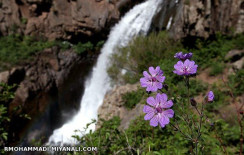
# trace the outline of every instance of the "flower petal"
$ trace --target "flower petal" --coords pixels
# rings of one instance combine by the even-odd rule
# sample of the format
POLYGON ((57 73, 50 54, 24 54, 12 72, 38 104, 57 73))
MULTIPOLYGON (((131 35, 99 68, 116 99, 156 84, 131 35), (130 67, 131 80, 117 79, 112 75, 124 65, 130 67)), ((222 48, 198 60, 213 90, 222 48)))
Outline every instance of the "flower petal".
POLYGON ((149 112, 151 113, 147 113, 144 117, 144 120, 149 120, 156 114, 153 112, 149 112))
POLYGON ((174 115, 174 111, 171 109, 169 109, 164 111, 161 113, 167 117, 172 118, 174 115))
POLYGON ((156 74, 160 73, 160 71, 161 71, 159 66, 157 66, 155 70, 156 74))
POLYGON ((143 77, 144 78, 140 78, 141 87, 149 87, 147 86, 151 83, 149 82, 148 82, 147 78, 143 77))
POLYGON ((182 61, 178 61, 177 64, 174 65, 174 67, 176 70, 180 70, 184 64, 183 63, 182 61))
POLYGON ((167 96, 165 93, 162 93, 160 99, 161 103, 167 102, 168 97, 167 96))
POLYGON ((147 103, 152 106, 155 107, 156 107, 156 103, 157 104, 155 99, 152 97, 148 97, 147 99, 147 103))
POLYGON ((155 87, 158 89, 162 89, 162 87, 163 87, 161 82, 155 82, 155 87))
POLYGON ((152 83, 154 84, 150 86, 150 91, 155 92, 158 90, 158 84, 155 82, 152 83))
POLYGON ((160 125, 163 126, 167 124, 169 124, 169 118, 166 116, 162 114, 160 119, 159 120, 160 125))
POLYGON ((149 67, 149 71, 152 76, 155 76, 157 73, 155 69, 153 68, 155 67, 149 67))
POLYGON ((154 108, 151 107, 147 105, 145 105, 143 109, 143 112, 146 113, 154 112, 154 108))
POLYGON ((148 79, 152 78, 151 77, 146 70, 145 72, 144 70, 143 75, 148 79))
POLYGON ((165 76, 158 76, 160 75, 156 76, 156 78, 159 82, 163 83, 165 80, 165 76))
POLYGON ((154 127, 158 126, 159 120, 158 115, 154 115, 154 116, 150 121, 150 125, 154 127))
POLYGON ((191 61, 188 60, 190 59, 186 59, 184 62, 184 66, 189 66, 190 65, 191 61))
POLYGON ((162 124, 162 122, 160 120, 159 123, 162 129, 163 128, 164 128, 166 124, 162 124))
POLYGON ((148 85, 146 91, 152 91, 153 89, 152 85, 150 85, 152 84, 148 85))
POLYGON ((173 106, 173 104, 172 100, 168 100, 170 101, 162 102, 161 102, 160 106, 163 108, 169 108, 173 106))

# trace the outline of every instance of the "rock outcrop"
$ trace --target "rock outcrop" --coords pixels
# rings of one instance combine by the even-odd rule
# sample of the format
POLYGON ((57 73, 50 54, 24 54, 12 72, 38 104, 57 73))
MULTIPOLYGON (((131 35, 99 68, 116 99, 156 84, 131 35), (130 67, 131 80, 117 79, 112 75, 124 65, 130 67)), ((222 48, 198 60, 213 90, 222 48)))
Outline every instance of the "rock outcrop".
POLYGON ((110 27, 116 22, 117 22, 120 16, 119 9, 132 2, 129 0, 1 0, 0 3, 0 31, 3 35, 7 35, 15 32, 22 33, 26 35, 36 35, 48 38, 51 40, 58 39, 68 40, 72 39, 76 39, 77 35, 80 39, 84 39, 84 37, 92 36, 102 31, 109 31, 110 27))
POLYGON ((79 103, 84 87, 84 82, 97 56, 88 54, 83 56, 79 56, 71 49, 64 51, 58 47, 54 46, 39 53, 33 61, 23 66, 16 67, 8 71, 0 73, 0 82, 4 82, 10 85, 17 84, 17 87, 15 93, 15 97, 8 107, 11 120, 11 124, 9 129, 10 139, 13 141, 21 137, 19 134, 24 131, 27 125, 34 122, 39 117, 43 115, 48 115, 45 124, 42 126, 46 128, 49 126, 49 130, 56 126, 67 119, 73 111, 73 109, 79 109, 79 103), (30 116, 31 120, 26 119, 19 116, 30 116), (62 116, 62 114, 69 114, 69 116, 62 116), (48 109, 53 110, 48 112, 47 113, 48 109))
POLYGON ((142 113, 143 105, 144 104, 138 104, 131 110, 129 110, 123 106, 124 102, 122 98, 123 94, 127 93, 128 92, 136 91, 138 89, 139 85, 140 84, 136 84, 132 85, 128 84, 127 85, 121 86, 117 86, 112 90, 106 94, 103 104, 99 107, 98 114, 99 119, 96 125, 96 128, 100 128, 102 124, 101 119, 106 120, 108 120, 114 117, 115 116, 119 116, 121 120, 121 124, 119 128, 121 129, 125 129, 129 127, 130 121, 134 119, 142 113))
MULTIPOLYGON (((0 0, 0 31, 2 35, 6 35, 17 32, 27 35, 36 35, 48 38, 51 40, 57 39, 68 40, 76 40, 77 38, 85 40, 92 39, 88 37, 96 38, 102 34, 100 33, 107 34, 111 26, 119 20, 121 14, 123 14, 133 6, 139 2, 144 0, 61 0, 0 0)), ((188 36, 206 37, 217 32, 230 33, 240 33, 244 32, 244 0, 165 0, 160 11, 155 17, 152 26, 155 30, 169 29, 173 37, 177 39, 188 36)))
POLYGON ((170 33, 173 38, 178 39, 183 38, 189 36, 206 38, 213 34, 219 32, 227 34, 244 33, 244 0, 178 0, 174 1, 170 0, 165 0, 162 9, 159 13, 155 18, 153 23, 153 27, 159 29, 169 29, 170 33))

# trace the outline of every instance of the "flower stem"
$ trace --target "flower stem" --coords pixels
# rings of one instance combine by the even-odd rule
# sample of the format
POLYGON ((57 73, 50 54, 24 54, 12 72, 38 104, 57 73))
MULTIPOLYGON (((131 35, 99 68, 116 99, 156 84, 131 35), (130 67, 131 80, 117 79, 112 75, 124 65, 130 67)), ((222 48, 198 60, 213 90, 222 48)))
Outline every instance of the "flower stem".
POLYGON ((192 138, 184 134, 179 127, 178 125, 178 128, 172 124, 170 122, 170 125, 176 129, 178 131, 187 139, 191 140, 192 142, 192 138))

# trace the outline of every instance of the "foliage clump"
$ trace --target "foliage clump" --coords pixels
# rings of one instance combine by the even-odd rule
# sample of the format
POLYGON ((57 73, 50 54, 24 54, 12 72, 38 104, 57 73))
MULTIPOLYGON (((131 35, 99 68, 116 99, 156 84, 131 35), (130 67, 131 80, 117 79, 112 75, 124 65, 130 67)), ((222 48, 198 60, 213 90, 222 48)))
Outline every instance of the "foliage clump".
POLYGON ((138 104, 140 102, 144 94, 145 94, 144 91, 143 92, 140 88, 139 90, 130 92, 123 94, 122 99, 124 103, 124 105, 127 109, 131 109, 135 107, 137 103, 138 104))

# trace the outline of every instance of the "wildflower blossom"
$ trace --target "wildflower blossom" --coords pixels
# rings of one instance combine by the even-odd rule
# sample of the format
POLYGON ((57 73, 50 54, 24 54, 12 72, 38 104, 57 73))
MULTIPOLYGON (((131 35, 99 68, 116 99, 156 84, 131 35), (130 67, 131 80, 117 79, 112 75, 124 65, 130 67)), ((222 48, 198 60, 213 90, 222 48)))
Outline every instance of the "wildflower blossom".
POLYGON ((156 96, 156 98, 152 97, 147 98, 147 103, 150 105, 145 105, 143 111, 146 114, 144 118, 146 120, 150 120, 150 125, 154 127, 158 126, 159 123, 162 128, 166 126, 165 125, 169 124, 170 120, 168 119, 171 118, 174 116, 174 112, 172 109, 168 109, 173 106, 173 104, 172 100, 167 101, 168 98, 166 94, 163 93, 163 94, 158 93, 156 96))
POLYGON ((177 64, 174 65, 175 70, 173 72, 176 74, 186 76, 184 75, 189 75, 196 74, 198 65, 196 65, 194 61, 191 61, 187 59, 184 62, 184 64, 182 61, 178 61, 177 64))
POLYGON ((163 76, 163 72, 158 65, 154 70, 154 67, 149 67, 149 73, 150 73, 149 75, 147 71, 144 71, 143 73, 144 77, 140 79, 141 85, 142 87, 146 87, 147 88, 146 91, 150 91, 155 92, 159 89, 162 89, 163 85, 161 84, 164 82, 165 78, 165 76, 163 76))
POLYGON ((211 91, 209 91, 207 95, 207 98, 208 102, 212 102, 214 99, 214 93, 211 91))
POLYGON ((174 58, 178 58, 178 59, 183 61, 187 59, 191 59, 191 58, 193 54, 192 53, 188 53, 184 54, 181 52, 179 52, 175 54, 174 58))

